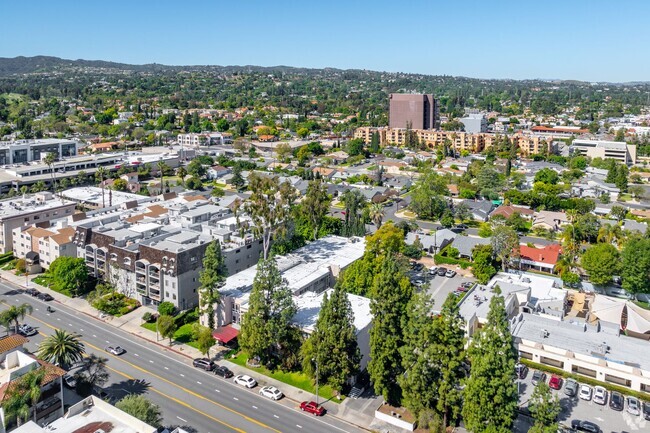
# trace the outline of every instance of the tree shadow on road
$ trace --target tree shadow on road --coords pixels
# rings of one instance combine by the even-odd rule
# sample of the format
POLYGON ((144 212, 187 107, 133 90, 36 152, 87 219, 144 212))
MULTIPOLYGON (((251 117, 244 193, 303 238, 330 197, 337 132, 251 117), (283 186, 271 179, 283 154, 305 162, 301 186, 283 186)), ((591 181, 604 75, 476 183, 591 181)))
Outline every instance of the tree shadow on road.
POLYGON ((565 421, 570 419, 574 408, 576 407, 578 402, 578 398, 565 396, 559 399, 561 408, 561 412, 558 416, 558 421, 565 421))
POLYGON ((112 384, 108 387, 104 389, 111 394, 115 400, 119 400, 124 397, 131 394, 138 395, 144 394, 150 388, 150 383, 142 379, 135 380, 133 379, 123 381, 112 384))

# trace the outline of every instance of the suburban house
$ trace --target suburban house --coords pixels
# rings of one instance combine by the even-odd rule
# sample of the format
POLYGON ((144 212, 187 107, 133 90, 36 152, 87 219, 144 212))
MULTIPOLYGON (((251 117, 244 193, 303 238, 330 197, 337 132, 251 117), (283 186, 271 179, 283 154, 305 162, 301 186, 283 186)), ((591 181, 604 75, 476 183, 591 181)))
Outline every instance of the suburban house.
POLYGON ((488 220, 490 214, 495 207, 492 201, 486 200, 463 200, 461 203, 467 206, 474 220, 484 222, 488 220))
POLYGON ((545 272, 552 273, 561 253, 561 246, 558 244, 553 244, 547 245, 542 248, 530 247, 521 243, 519 250, 520 255, 519 260, 521 269, 531 269, 545 272))
POLYGON ((535 227, 543 228, 550 231, 556 231, 569 223, 566 213, 562 212, 544 211, 540 211, 535 213, 533 219, 532 228, 537 228, 535 227))
POLYGON ((491 238, 485 238, 469 236, 465 236, 457 235, 451 244, 451 247, 456 248, 459 252, 459 258, 462 258, 472 260, 472 252, 475 246, 480 245, 491 245, 491 238))
POLYGON ((525 207, 508 205, 502 205, 492 211, 489 218, 493 218, 496 216, 501 216, 507 219, 515 213, 519 213, 523 218, 531 220, 535 212, 531 209, 525 207))
POLYGON ((451 244, 458 235, 450 230, 448 229, 443 229, 432 232, 434 234, 422 234, 409 232, 406 237, 406 244, 413 244, 417 239, 422 243, 424 253, 437 254, 448 245, 451 244))
POLYGON ((229 168, 218 165, 216 165, 209 168, 206 173, 206 177, 211 180, 214 180, 222 177, 226 175, 231 173, 231 169, 229 168))

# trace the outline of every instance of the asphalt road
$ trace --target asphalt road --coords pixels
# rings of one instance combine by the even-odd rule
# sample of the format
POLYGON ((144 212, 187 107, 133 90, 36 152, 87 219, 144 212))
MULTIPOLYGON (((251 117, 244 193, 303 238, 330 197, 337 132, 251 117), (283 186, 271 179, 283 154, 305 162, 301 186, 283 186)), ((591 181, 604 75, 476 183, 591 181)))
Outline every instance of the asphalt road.
POLYGON ((238 432, 264 433, 271 432, 312 432, 319 433, 342 432, 359 433, 364 431, 333 417, 317 418, 299 411, 297 402, 286 399, 274 402, 258 395, 259 386, 249 390, 234 384, 231 379, 227 380, 194 368, 188 358, 123 331, 58 303, 49 303, 56 311, 50 314, 46 312, 46 303, 24 294, 8 283, 2 282, 0 286, 0 309, 28 301, 34 308, 34 312, 23 321, 38 329, 40 334, 29 338, 28 349, 35 350, 38 343, 57 328, 80 333, 87 352, 99 354, 109 359, 107 365, 111 374, 111 383, 104 386, 113 397, 120 397, 129 392, 143 393, 162 408, 165 425, 181 425, 194 432, 207 433, 238 432), (110 344, 122 346, 127 352, 118 357, 105 352, 103 348, 110 344))

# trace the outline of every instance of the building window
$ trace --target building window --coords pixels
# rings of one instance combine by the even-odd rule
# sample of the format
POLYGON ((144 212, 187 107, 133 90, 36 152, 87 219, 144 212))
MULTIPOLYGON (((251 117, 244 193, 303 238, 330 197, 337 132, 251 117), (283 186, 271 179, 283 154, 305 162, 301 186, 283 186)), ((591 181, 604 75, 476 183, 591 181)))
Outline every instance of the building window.
POLYGON ((173 294, 172 297, 173 300, 176 300, 177 298, 176 294, 173 294))
POLYGON ((196 262, 197 258, 196 260, 196 256, 192 256, 194 257, 190 257, 192 258, 190 259, 192 263, 196 262))

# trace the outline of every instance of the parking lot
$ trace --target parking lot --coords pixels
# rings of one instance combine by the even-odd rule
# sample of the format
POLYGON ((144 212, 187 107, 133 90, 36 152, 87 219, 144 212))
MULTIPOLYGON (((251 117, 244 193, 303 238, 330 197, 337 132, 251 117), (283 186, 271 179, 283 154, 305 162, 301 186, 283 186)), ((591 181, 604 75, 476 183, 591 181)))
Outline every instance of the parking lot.
MULTIPOLYGON (((551 392, 559 398, 562 409, 559 419, 562 424, 570 426, 572 420, 585 420, 595 423, 604 433, 645 432, 650 431, 650 421, 646 421, 642 415, 635 416, 625 411, 616 411, 610 408, 608 404, 603 406, 590 401, 583 400, 578 397, 568 397, 564 392, 564 380, 560 390, 551 390, 551 392)), ((531 379, 534 371, 530 370, 524 379, 518 380, 519 398, 520 407, 526 407, 534 389, 531 379)), ((527 432, 531 425, 532 419, 521 415, 515 427, 516 432, 527 432)), ((546 383, 550 380, 551 375, 547 374, 546 383)))
MULTIPOLYGON (((408 276, 414 283, 421 282, 421 284, 416 284, 416 286, 425 288, 432 298, 434 302, 434 310, 439 311, 444 303, 448 295, 453 292, 464 283, 473 283, 475 279, 462 276, 460 273, 450 278, 445 276, 431 275, 428 268, 424 267, 420 270, 413 270, 409 271, 408 276)), ((443 268, 455 270, 455 266, 441 265, 443 268)))

